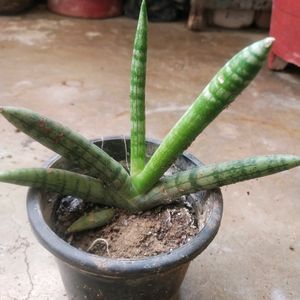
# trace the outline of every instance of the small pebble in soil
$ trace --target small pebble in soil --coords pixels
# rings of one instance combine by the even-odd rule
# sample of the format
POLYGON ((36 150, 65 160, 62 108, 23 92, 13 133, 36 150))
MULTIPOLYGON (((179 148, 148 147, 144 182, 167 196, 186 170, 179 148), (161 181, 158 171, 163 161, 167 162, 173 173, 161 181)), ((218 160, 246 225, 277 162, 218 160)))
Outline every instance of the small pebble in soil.
POLYGON ((77 219, 85 212, 89 209, 89 204, 85 202, 81 199, 70 196, 67 196, 62 198, 59 202, 59 204, 55 214, 56 223, 55 226, 56 232, 62 237, 64 237, 66 229, 77 219))

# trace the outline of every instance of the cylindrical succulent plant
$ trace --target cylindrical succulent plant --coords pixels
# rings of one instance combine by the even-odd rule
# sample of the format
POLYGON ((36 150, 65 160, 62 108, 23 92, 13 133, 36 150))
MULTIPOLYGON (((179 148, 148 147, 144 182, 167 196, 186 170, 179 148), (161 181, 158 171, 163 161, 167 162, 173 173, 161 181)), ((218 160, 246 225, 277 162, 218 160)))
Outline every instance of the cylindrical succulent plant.
MULTIPOLYGON (((176 159, 210 123, 225 108, 234 100, 259 72, 266 58, 274 39, 269 37, 252 44, 235 55, 215 76, 165 138, 150 160, 146 163, 145 142, 145 96, 147 41, 147 15, 145 1, 142 1, 133 52, 131 75, 130 101, 131 113, 131 139, 130 170, 126 170, 122 165, 87 139, 68 128, 39 114, 22 108, 2 107, 0 113, 20 130, 75 164, 81 168, 82 174, 60 169, 21 169, 0 173, 0 181, 35 187, 49 191, 57 192, 63 195, 70 195, 110 207, 122 208, 132 212, 143 211, 159 205, 168 204, 181 196, 204 189, 209 189, 271 174, 292 168, 300 165, 300 157, 288 155, 277 155, 256 157, 214 165, 203 166, 185 171, 181 171, 171 176, 162 176, 176 159)), ((106 224, 114 215, 114 209, 106 209, 101 212, 92 212, 76 221, 67 231, 78 231, 106 224)))

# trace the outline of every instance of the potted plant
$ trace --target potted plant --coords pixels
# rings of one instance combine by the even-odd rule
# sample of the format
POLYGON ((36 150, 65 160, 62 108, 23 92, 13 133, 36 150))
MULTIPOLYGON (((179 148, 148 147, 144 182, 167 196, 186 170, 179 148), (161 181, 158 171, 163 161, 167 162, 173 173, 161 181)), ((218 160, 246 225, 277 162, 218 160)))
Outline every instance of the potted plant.
MULTIPOLYGON (((61 155, 49 163, 50 168, 21 169, 0 173, 0 181, 4 182, 30 186, 27 201, 28 216, 34 232, 41 243, 55 255, 70 299, 170 299, 176 295, 190 261, 205 249, 217 233, 222 215, 222 198, 219 187, 240 181, 264 176, 292 168, 300 165, 300 157, 289 155, 278 155, 254 157, 243 160, 231 161, 215 165, 203 165, 190 155, 182 153, 213 119, 236 98, 260 70, 273 42, 273 38, 266 38, 247 47, 233 57, 216 75, 160 144, 145 139, 145 89, 147 42, 147 16, 145 2, 143 0, 139 18, 133 53, 131 76, 131 122, 132 126, 130 139, 122 138, 112 138, 90 141, 68 128, 46 117, 25 109, 10 107, 1 107, 0 111, 3 116, 19 129, 49 148, 61 155), (105 255, 101 256, 89 253, 89 249, 83 251, 69 244, 76 233, 101 226, 116 221, 116 217, 123 213, 131 220, 154 212, 156 223, 165 212, 170 213, 170 205, 174 208, 187 200, 180 197, 191 194, 186 211, 192 211, 197 226, 195 236, 178 247, 157 255, 134 258, 113 258, 108 255, 110 246, 102 235, 95 239, 104 249, 105 255), (64 207, 65 196, 73 196, 72 201, 83 203, 92 203, 63 233, 64 240, 56 230, 55 223, 60 215, 58 207, 64 207)), ((165 221, 171 229, 174 225, 170 225, 171 213, 165 221)), ((127 219, 119 227, 127 227, 127 219)), ((153 237, 153 232, 148 232, 147 236, 153 237)), ((122 240, 119 244, 125 244, 127 240, 122 240)), ((95 247, 93 242, 89 248, 95 247)))

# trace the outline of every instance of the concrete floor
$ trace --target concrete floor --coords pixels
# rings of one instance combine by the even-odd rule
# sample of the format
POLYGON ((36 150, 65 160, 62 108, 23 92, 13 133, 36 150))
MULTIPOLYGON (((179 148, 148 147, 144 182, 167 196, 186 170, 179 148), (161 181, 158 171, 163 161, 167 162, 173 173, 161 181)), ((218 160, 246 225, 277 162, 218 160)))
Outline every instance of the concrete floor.
MULTIPOLYGON (((65 18, 42 11, 35 11, 19 17, 0 17, 0 104, 23 106, 47 115, 65 123, 90 138, 129 133, 129 116, 128 105, 130 60, 132 43, 136 22, 125 18, 97 21, 65 18)), ((300 168, 288 172, 223 188, 225 207, 223 221, 218 235, 206 251, 192 263, 182 287, 180 299, 185 300, 211 299, 236 300, 270 299, 275 300, 300 299, 300 168)), ((149 60, 147 95, 148 136, 161 139, 168 131, 217 70, 227 59, 244 46, 265 36, 263 33, 213 30, 199 33, 191 33, 180 23, 150 25, 149 60)), ((283 153, 300 154, 300 98, 299 71, 284 73, 272 73, 265 68, 252 84, 191 146, 189 151, 208 163, 260 154, 283 153)), ((0 238, 0 299, 53 300, 65 300, 66 296, 53 257, 39 245, 31 232, 26 216, 25 205, 26 188, 0 184, 1 215, 0 238)), ((0 170, 18 167, 39 166, 53 154, 21 133, 17 133, 11 125, 1 117, 0 170)))

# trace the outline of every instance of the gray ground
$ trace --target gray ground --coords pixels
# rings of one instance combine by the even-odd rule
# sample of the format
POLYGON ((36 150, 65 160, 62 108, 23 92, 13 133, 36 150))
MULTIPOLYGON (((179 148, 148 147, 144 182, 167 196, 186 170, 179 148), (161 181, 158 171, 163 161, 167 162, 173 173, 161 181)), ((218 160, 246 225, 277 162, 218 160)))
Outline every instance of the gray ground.
MULTIPOLYGON (((65 18, 41 11, 36 11, 20 17, 0 17, 0 104, 18 105, 38 111, 65 123, 90 138, 129 133, 129 115, 128 106, 130 55, 136 21, 123 18, 104 20, 85 20, 65 18)), ((280 300, 300 299, 300 184, 300 168, 262 179, 255 180, 224 188, 225 207, 223 220, 219 234, 206 251, 192 263, 182 287, 180 300, 212 299, 241 300, 265 299, 280 300)), ((148 137, 162 138, 184 111, 218 68, 232 55, 244 46, 265 36, 261 33, 215 30, 198 33, 189 32, 181 23, 150 25, 149 67, 148 74, 147 99, 148 137)), ((250 86, 193 144, 189 151, 205 162, 210 163, 260 154, 283 153, 300 154, 300 97, 299 74, 273 73, 265 68, 250 86)), ((53 257, 39 245, 32 234, 26 217, 25 204, 26 188, 0 184, 1 215, 0 238, 0 299, 63 300, 66 296, 53 257)), ((11 125, 1 117, 0 169, 5 170, 16 167, 39 166, 53 154, 21 133, 17 133, 11 125)))

